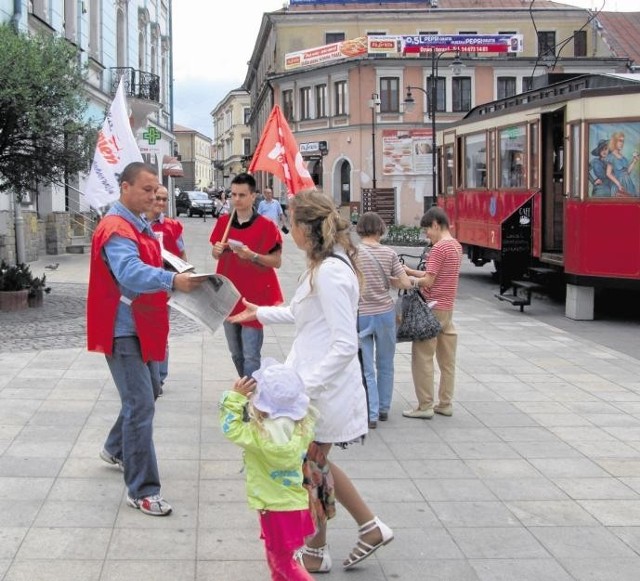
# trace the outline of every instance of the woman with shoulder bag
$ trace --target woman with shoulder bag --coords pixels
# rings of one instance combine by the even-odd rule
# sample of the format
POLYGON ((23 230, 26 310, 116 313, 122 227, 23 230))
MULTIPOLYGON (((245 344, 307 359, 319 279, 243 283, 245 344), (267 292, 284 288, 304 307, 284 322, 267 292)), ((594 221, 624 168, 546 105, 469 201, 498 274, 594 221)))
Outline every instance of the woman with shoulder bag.
MULTIPOLYGON (((358 342, 356 326, 359 295, 359 278, 355 262, 356 250, 349 236, 349 222, 340 216, 331 198, 319 192, 302 192, 290 200, 291 236, 298 247, 306 253, 308 269, 302 275, 295 295, 288 306, 274 307, 259 307, 243 300, 246 310, 230 318, 231 323, 257 319, 262 323, 295 323, 295 338, 285 364, 292 366, 302 378, 312 403, 320 413, 316 424, 315 442, 308 448, 309 459, 315 446, 327 461, 334 485, 335 497, 347 510, 358 524, 358 541, 343 563, 343 568, 348 570, 394 539, 393 531, 374 514, 362 498, 349 477, 327 457, 334 446, 343 448, 352 443, 361 442, 367 431, 366 393, 362 384, 361 371, 357 356, 358 342)), ((332 562, 328 549, 326 521, 318 518, 316 534, 298 551, 298 559, 310 573, 329 572, 332 562)))
POLYGON ((381 217, 376 212, 367 212, 359 218, 356 229, 361 239, 358 249, 357 262, 364 279, 364 283, 359 302, 358 327, 363 369, 368 394, 369 414, 369 429, 376 429, 378 420, 386 422, 391 404, 394 382, 394 360, 396 345, 396 317, 395 306, 389 292, 391 286, 407 289, 412 285, 395 251, 379 242, 387 229, 381 217))
POLYGON ((441 329, 434 338, 412 341, 412 374, 418 407, 403 411, 403 416, 410 418, 431 419, 435 413, 445 416, 451 416, 453 412, 452 402, 454 391, 457 334, 452 318, 455 300, 457 293, 462 254, 461 244, 450 234, 448 216, 440 207, 432 207, 421 217, 420 226, 425 229, 425 234, 433 243, 425 271, 415 270, 405 267, 407 273, 416 288, 420 289, 426 301, 434 302, 433 314, 440 323, 441 329), (434 355, 440 370, 438 404, 435 403, 434 382, 434 355))

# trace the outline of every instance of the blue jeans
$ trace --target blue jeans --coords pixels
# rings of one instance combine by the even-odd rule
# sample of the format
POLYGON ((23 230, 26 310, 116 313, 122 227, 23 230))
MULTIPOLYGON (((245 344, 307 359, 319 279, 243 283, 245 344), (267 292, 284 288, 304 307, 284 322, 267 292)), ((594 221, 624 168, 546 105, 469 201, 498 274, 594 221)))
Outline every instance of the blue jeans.
MULTIPOLYGON (((167 345, 165 355, 165 359, 161 362, 159 364, 160 381, 162 386, 164 384, 168 375, 169 355, 169 345, 167 341, 167 345)), ((170 307, 166 307, 168 308, 168 314, 170 318, 171 311, 170 307)))
POLYGON ((164 384, 168 375, 169 351, 168 344, 165 354, 165 359, 161 362, 159 362, 159 379, 162 386, 164 384))
POLYGON ((264 333, 262 328, 255 328, 225 321, 223 325, 229 349, 230 350, 233 362, 240 377, 247 376, 251 376, 252 373, 260 368, 261 358, 261 350, 263 342, 264 333))
POLYGON ((121 399, 121 410, 108 436, 104 447, 107 452, 123 461, 125 482, 130 497, 137 499, 160 493, 160 481, 153 439, 153 421, 155 409, 155 400, 160 390, 159 367, 158 362, 145 363, 142 358, 138 337, 119 337, 114 339, 112 356, 105 356, 121 399))
POLYGON ((394 380, 394 358, 396 346, 396 328, 395 309, 385 313, 374 315, 360 315, 358 319, 359 337, 362 354, 364 375, 366 379, 369 403, 369 421, 377 421, 379 412, 388 412, 391 404, 394 380))

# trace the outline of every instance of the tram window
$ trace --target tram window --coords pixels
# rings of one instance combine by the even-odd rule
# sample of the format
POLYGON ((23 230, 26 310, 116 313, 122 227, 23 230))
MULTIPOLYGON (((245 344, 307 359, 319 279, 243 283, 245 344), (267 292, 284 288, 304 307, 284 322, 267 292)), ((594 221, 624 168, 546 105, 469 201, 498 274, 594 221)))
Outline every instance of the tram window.
POLYGON ((569 195, 573 198, 581 198, 580 179, 582 174, 581 163, 581 149, 580 126, 576 124, 572 124, 570 129, 571 139, 569 144, 571 148, 571 164, 569 177, 570 183, 570 190, 569 195))
POLYGON ((464 144, 465 166, 464 173, 465 187, 470 188, 483 188, 487 187, 487 170, 486 147, 486 134, 469 135, 464 138, 464 144))
POLYGON ((539 125, 536 121, 529 126, 529 143, 530 161, 529 176, 530 174, 529 183, 530 187, 539 187, 539 176, 538 172, 539 162, 539 151, 538 147, 539 137, 539 125))
POLYGON ((454 150, 453 145, 446 145, 444 148, 444 170, 443 174, 444 184, 444 190, 447 195, 452 195, 454 192, 454 150))
POLYGON ((455 182, 454 186, 459 190, 463 185, 463 172, 464 164, 463 155, 462 138, 458 137, 456 141, 455 157, 454 168, 455 173, 454 176, 455 182))
POLYGON ((526 132, 524 126, 513 126, 500 131, 500 187, 519 188, 526 186, 525 180, 526 172, 526 152, 525 148, 526 140, 526 132))
POLYGON ((495 174, 496 162, 496 129, 491 129, 489 133, 489 159, 487 179, 487 187, 491 188, 495 188, 496 182, 495 174))

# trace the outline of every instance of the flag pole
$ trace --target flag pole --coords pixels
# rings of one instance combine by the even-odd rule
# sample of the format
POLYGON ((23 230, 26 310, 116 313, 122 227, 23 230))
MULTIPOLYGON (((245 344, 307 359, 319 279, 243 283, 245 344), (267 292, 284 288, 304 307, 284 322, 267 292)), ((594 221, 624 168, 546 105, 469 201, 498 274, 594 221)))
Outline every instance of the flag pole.
POLYGON ((236 211, 235 207, 234 207, 229 215, 229 221, 226 227, 223 235, 221 241, 222 244, 226 243, 232 223, 236 213, 236 211))

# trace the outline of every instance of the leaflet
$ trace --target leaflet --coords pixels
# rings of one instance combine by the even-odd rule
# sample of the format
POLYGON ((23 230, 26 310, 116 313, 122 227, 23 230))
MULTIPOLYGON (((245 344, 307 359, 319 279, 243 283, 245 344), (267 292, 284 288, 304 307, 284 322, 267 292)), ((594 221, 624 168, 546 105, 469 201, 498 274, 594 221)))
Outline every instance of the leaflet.
POLYGON ((214 334, 220 327, 229 315, 240 298, 240 294, 229 279, 221 275, 208 273, 204 274, 191 273, 191 277, 202 277, 206 279, 200 286, 188 293, 173 290, 168 304, 214 334))
POLYGON ((161 256, 164 262, 173 270, 179 273, 187 272, 195 270, 195 267, 189 263, 183 260, 176 255, 162 248, 161 256))

